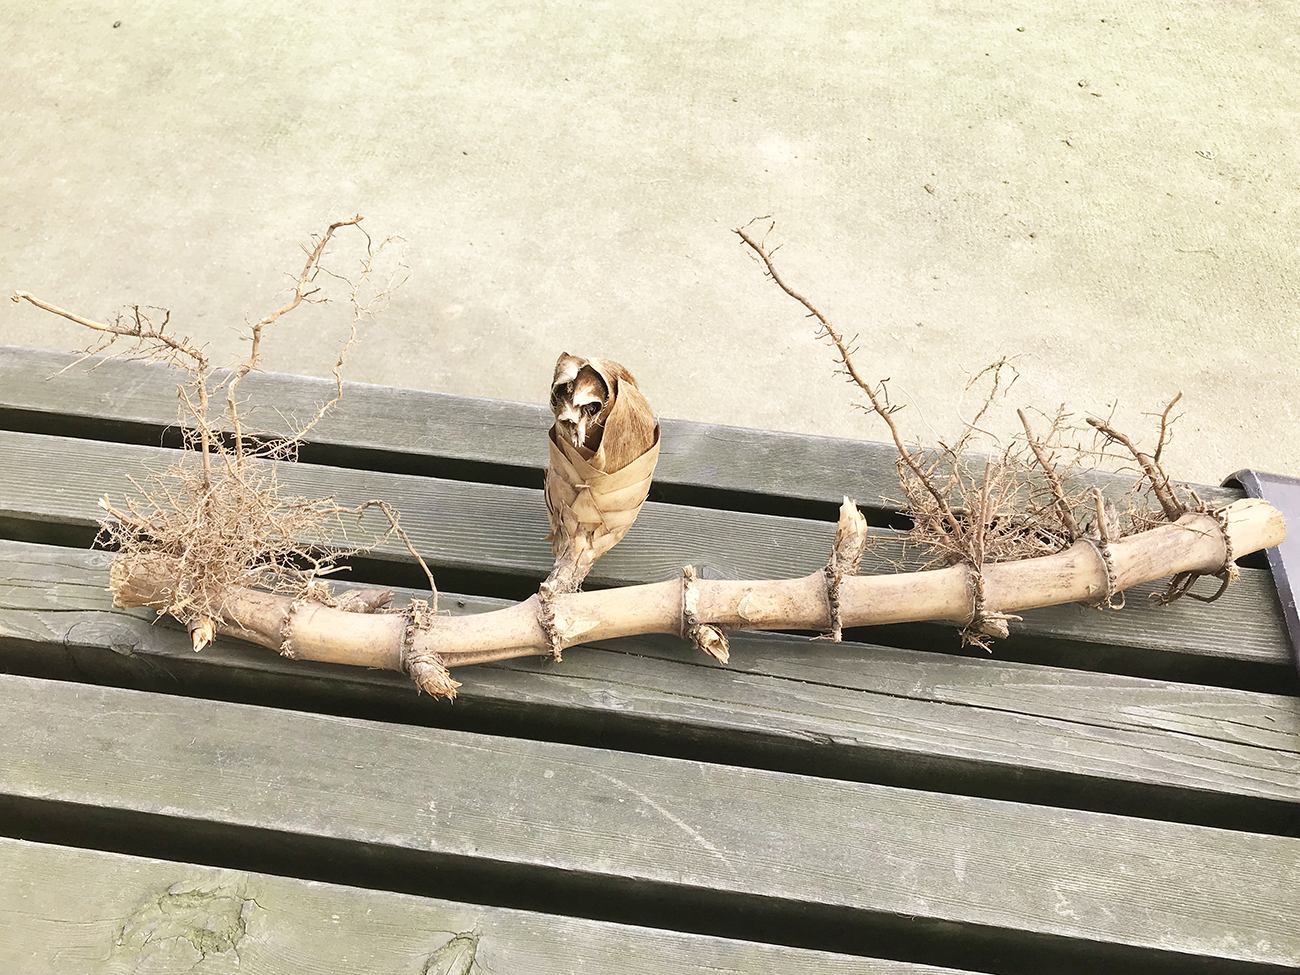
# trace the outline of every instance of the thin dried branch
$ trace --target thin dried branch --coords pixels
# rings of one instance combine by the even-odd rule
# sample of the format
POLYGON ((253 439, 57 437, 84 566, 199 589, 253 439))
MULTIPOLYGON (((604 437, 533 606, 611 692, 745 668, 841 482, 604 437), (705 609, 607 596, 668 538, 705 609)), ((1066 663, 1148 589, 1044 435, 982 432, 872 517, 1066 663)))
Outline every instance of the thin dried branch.
POLYGON ((432 595, 429 601, 433 611, 437 611, 438 590, 432 574, 427 564, 417 551, 406 532, 401 527, 399 513, 386 501, 374 499, 350 509, 339 509, 339 513, 350 513, 362 517, 369 508, 377 508, 388 520, 390 529, 386 536, 373 543, 371 547, 382 543, 388 537, 395 535, 400 538, 408 551, 416 561, 425 575, 432 595))
POLYGON ((1153 455, 1153 459, 1158 465, 1162 452, 1172 436, 1172 422, 1170 418, 1170 413, 1182 397, 1181 390, 1166 407, 1160 416, 1160 427, 1156 450, 1153 455))
POLYGON ((999 439, 995 434, 982 428, 978 424, 998 400, 999 391, 1005 396, 1018 379, 1019 374, 1009 357, 1004 356, 997 361, 985 366, 967 382, 964 390, 968 391, 987 376, 991 376, 992 384, 980 408, 974 417, 968 421, 962 418, 964 432, 962 440, 967 440, 972 432, 982 433, 995 442, 999 439), (1012 377, 1005 390, 1001 389, 1003 369, 1010 369, 1012 377))
POLYGON ((297 442, 304 440, 309 432, 325 417, 343 397, 342 370, 346 356, 356 342, 360 325, 365 320, 372 317, 386 304, 389 297, 404 281, 408 269, 404 261, 399 257, 393 270, 389 272, 386 281, 371 294, 363 295, 363 291, 372 281, 380 259, 391 245, 403 243, 403 238, 395 236, 387 237, 376 246, 364 229, 359 227, 367 242, 367 253, 349 296, 352 312, 349 324, 349 337, 341 348, 331 371, 336 385, 335 395, 322 405, 311 419, 297 428, 292 439, 297 442))
MULTIPOLYGON (((347 226, 356 226, 364 219, 360 214, 348 220, 332 223, 323 234, 318 237, 314 248, 309 252, 303 268, 295 282, 292 296, 286 304, 254 323, 251 329, 251 347, 247 359, 239 365, 227 384, 227 396, 228 410, 234 434, 234 447, 236 459, 243 457, 244 437, 235 396, 236 388, 242 380, 258 363, 263 330, 294 310, 305 300, 309 300, 319 289, 308 290, 319 272, 321 259, 328 244, 338 229, 347 226)), ((352 344, 351 339, 345 347, 344 352, 352 344)))
MULTIPOLYGON (((1168 475, 1155 457, 1140 450, 1134 441, 1127 435, 1115 429, 1110 422, 1089 416, 1086 422, 1108 440, 1120 444, 1125 447, 1142 469, 1150 489, 1159 503, 1167 521, 1176 521, 1187 509, 1179 502, 1168 475)), ((1162 414, 1160 447, 1163 447, 1166 435, 1168 413, 1181 396, 1180 392, 1162 414)))
POLYGON ((208 371, 208 361, 206 356, 190 344, 188 339, 177 339, 164 333, 169 320, 169 314, 160 327, 155 329, 142 314, 139 305, 132 306, 134 316, 132 324, 123 325, 121 315, 112 325, 96 322, 39 299, 25 291, 18 291, 10 296, 15 303, 25 300, 41 309, 98 332, 105 334, 110 342, 119 337, 123 337, 153 341, 177 354, 187 357, 202 371, 208 371))
MULTIPOLYGON (((166 332, 171 313, 165 310, 162 324, 156 325, 141 310, 141 305, 131 305, 132 317, 125 321, 120 313, 112 324, 99 323, 41 300, 24 291, 18 291, 10 297, 15 302, 26 300, 35 306, 103 334, 106 341, 84 351, 80 360, 103 353, 120 337, 135 341, 129 356, 153 362, 166 361, 189 372, 198 402, 190 401, 188 392, 182 387, 181 396, 191 414, 206 417, 208 406, 207 379, 211 370, 209 358, 187 338, 177 339, 166 332), (188 365, 182 364, 182 359, 188 360, 188 365)), ((212 480, 210 452, 212 435, 206 424, 200 424, 198 449, 203 459, 204 486, 210 487, 212 480)))
POLYGON ((803 305, 818 322, 820 335, 831 340, 839 355, 838 361, 852 380, 866 395, 873 411, 887 424, 902 463, 906 465, 921 482, 930 494, 952 532, 961 535, 962 526, 957 516, 952 510, 946 497, 932 484, 917 455, 905 445, 893 415, 897 408, 889 404, 883 387, 867 381, 858 370, 852 358, 852 350, 839 331, 811 301, 790 287, 779 274, 772 260, 771 253, 742 226, 733 230, 758 256, 765 266, 767 275, 789 296, 803 305))
POLYGON ((1074 516, 1070 499, 1066 495, 1062 481, 1046 445, 1035 438, 1027 418, 1023 409, 1018 409, 1017 414, 1024 428, 1026 439, 1048 482, 1053 494, 1056 511, 1072 542, 1078 539, 1082 533, 1074 516))
POLYGON ((941 443, 938 453, 907 446, 893 416, 897 408, 889 402, 886 382, 873 384, 865 380, 853 362, 853 348, 812 301, 790 287, 776 269, 771 252, 744 227, 735 231, 762 261, 768 274, 786 293, 800 302, 819 323, 818 336, 830 339, 848 376, 868 396, 870 410, 886 422, 897 450, 902 506, 913 522, 911 540, 933 554, 935 563, 952 565, 965 562, 977 571, 985 563, 1024 558, 1059 550, 1077 537, 1077 532, 1045 530, 1032 499, 1033 487, 1026 468, 1009 446, 999 458, 978 463, 972 450, 972 440, 989 409, 1012 388, 1018 376, 1012 361, 1005 357, 977 372, 967 384, 967 389, 987 383, 986 396, 972 419, 963 421, 963 434, 952 444, 941 443))

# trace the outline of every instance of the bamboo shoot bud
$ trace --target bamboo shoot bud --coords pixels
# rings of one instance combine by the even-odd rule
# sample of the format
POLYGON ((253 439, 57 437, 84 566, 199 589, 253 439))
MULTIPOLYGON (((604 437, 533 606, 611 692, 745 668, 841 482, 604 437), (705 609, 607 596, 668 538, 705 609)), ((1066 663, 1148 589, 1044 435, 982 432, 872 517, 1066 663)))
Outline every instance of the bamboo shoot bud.
POLYGON ((545 494, 556 566, 547 582, 551 593, 576 592, 596 560, 621 540, 630 528, 647 497, 659 451, 659 427, 651 409, 632 376, 623 366, 608 360, 582 358, 563 353, 557 362, 552 388, 551 404, 556 420, 549 432, 550 461, 545 480, 545 494))

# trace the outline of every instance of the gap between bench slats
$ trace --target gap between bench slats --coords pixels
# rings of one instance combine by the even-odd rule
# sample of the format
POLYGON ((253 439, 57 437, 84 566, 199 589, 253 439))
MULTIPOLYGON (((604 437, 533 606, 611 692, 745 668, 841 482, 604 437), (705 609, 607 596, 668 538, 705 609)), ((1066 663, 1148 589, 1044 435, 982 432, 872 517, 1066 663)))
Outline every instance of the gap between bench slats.
POLYGON ((572 975, 575 971, 657 975, 667 972, 703 975, 814 972, 830 975, 957 975, 950 970, 675 932, 418 897, 396 893, 0 838, 0 971, 89 975, 110 970, 197 972, 241 970, 266 975, 301 975, 305 972, 382 972, 436 975, 468 975, 472 972, 572 975))
MULTIPOLYGON (((476 878, 507 898, 546 898, 548 910, 560 910, 567 889, 585 906, 668 911, 673 903, 747 916, 762 930, 764 913, 799 918, 832 949, 837 936, 860 942, 910 931, 934 933, 934 950, 966 935, 1012 952, 1022 937, 1048 969, 1056 959, 1116 957, 1118 970, 1196 970, 1195 959, 1279 965, 1300 964, 1300 840, 891 788, 533 741, 522 741, 10 676, 0 678, 0 807, 19 831, 56 831, 82 821, 89 845, 115 848, 169 835, 216 839, 234 851, 279 845, 304 855, 350 857, 428 877, 476 878)), ((907 960, 949 964, 918 940, 907 960)))

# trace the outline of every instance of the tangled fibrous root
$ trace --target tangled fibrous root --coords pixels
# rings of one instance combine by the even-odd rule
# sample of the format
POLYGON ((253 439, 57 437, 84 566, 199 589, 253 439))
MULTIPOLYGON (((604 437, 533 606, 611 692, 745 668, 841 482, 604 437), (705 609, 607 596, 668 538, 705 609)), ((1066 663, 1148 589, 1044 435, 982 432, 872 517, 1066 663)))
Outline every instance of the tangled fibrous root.
MULTIPOLYGON (((196 635, 197 650, 211 640, 216 626, 228 618, 226 601, 239 587, 256 588, 304 598, 330 606, 336 600, 320 580, 340 569, 343 559, 397 536, 406 539, 397 513, 384 501, 372 500, 355 507, 340 506, 331 498, 306 498, 284 494, 271 464, 259 464, 255 455, 247 455, 242 463, 219 471, 206 483, 196 458, 188 454, 183 461, 145 481, 129 478, 137 493, 115 506, 106 496, 99 502, 106 515, 101 521, 98 545, 115 550, 113 579, 163 578, 147 605, 178 620, 196 635), (351 547, 338 542, 358 533, 361 518, 373 508, 385 516, 385 529, 365 531, 363 541, 351 547)), ((118 585, 113 588, 118 606, 142 604, 118 585)))
POLYGON ((371 500, 355 507, 340 506, 331 498, 303 498, 284 492, 277 476, 277 464, 295 461, 300 444, 343 395, 341 368, 362 323, 376 313, 405 278, 406 267, 390 238, 377 243, 360 226, 361 216, 331 224, 323 234, 313 236, 302 270, 292 281, 292 291, 284 305, 251 325, 248 357, 230 370, 215 374, 205 350, 169 331, 170 313, 135 304, 108 324, 95 322, 21 292, 12 296, 94 330, 98 340, 83 351, 83 358, 111 353, 134 359, 167 363, 183 370, 187 379, 177 387, 184 449, 179 461, 164 471, 143 479, 129 478, 135 493, 117 502, 103 497, 99 544, 117 551, 113 572, 115 600, 121 605, 148 605, 188 626, 197 650, 208 643, 225 618, 230 593, 242 587, 255 587, 328 603, 332 599, 319 579, 337 571, 343 558, 399 535, 426 572, 436 605, 432 576, 402 531, 397 513, 383 501, 371 500), (263 331, 303 303, 327 302, 323 282, 343 282, 351 309, 349 333, 333 369, 336 395, 288 435, 249 430, 237 392, 240 382, 259 365, 263 331), (365 239, 365 254, 351 278, 326 268, 322 262, 329 245, 343 228, 354 228, 365 239), (385 516, 386 528, 364 532, 354 523, 373 510, 385 516), (151 578, 157 583, 150 599, 128 589, 129 579, 151 578), (356 546, 348 538, 362 532, 356 546))
MULTIPOLYGON (((1013 362, 1005 357, 976 373, 966 389, 986 384, 983 404, 954 442, 926 449, 906 441, 894 416, 902 406, 891 402, 887 381, 873 382, 862 376, 853 360, 856 338, 846 338, 811 301, 791 288, 780 275, 764 242, 773 225, 768 225, 761 240, 751 231, 752 223, 734 230, 763 264, 764 273, 817 320, 817 335, 833 344, 840 369, 866 396, 865 410, 878 416, 887 426, 898 453, 897 467, 902 498, 892 499, 912 521, 908 544, 921 552, 926 566, 967 566, 972 610, 962 633, 962 643, 989 649, 989 639, 1008 636, 1009 623, 1018 619, 985 605, 982 566, 1055 554, 1085 539, 1093 544, 1106 567, 1107 591, 1094 605, 1112 610, 1123 606, 1123 594, 1115 589, 1109 542, 1177 520, 1190 509, 1210 513, 1195 493, 1174 483, 1159 462, 1172 433, 1172 413, 1181 393, 1162 411, 1156 449, 1149 455, 1109 421, 1089 416, 1086 427, 1077 426, 1063 407, 1046 417, 1046 429, 1036 433, 1026 412, 1017 410, 1024 432, 996 454, 977 454, 981 434, 999 440, 980 425, 991 408, 1003 400, 1018 376, 1013 362), (1136 468, 1137 483, 1122 500, 1123 513, 1102 497, 1088 475, 1094 470, 1136 468), (1085 445, 1083 436, 1090 430, 1096 435, 1091 447, 1085 445)), ((1189 594, 1196 577, 1177 577, 1162 598, 1166 602, 1189 594)), ((1219 575, 1225 586, 1236 576, 1230 552, 1219 575)))

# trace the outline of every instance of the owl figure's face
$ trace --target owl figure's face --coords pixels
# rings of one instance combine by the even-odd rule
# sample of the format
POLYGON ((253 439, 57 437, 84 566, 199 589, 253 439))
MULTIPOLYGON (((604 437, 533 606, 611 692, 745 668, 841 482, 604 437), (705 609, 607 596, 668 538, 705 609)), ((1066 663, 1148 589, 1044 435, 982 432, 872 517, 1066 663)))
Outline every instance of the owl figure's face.
POLYGON ((559 434, 571 444, 594 451, 598 449, 610 400, 610 391, 604 380, 592 366, 584 365, 571 376, 557 374, 557 381, 552 387, 551 404, 559 434))

